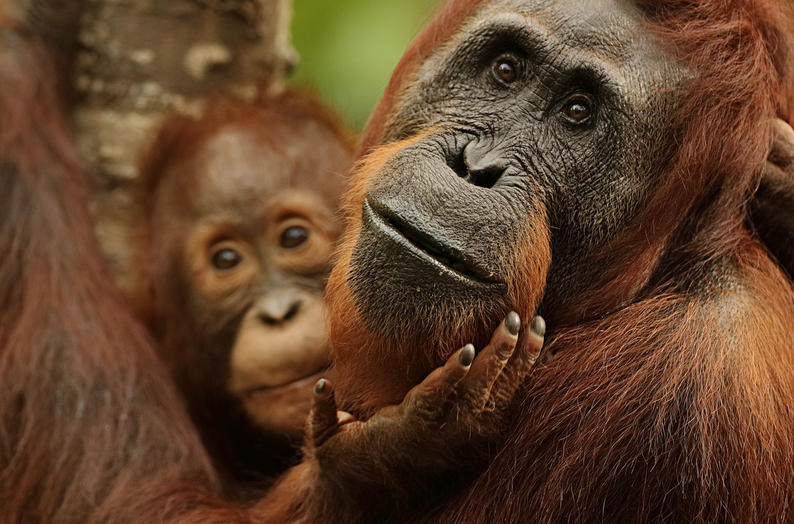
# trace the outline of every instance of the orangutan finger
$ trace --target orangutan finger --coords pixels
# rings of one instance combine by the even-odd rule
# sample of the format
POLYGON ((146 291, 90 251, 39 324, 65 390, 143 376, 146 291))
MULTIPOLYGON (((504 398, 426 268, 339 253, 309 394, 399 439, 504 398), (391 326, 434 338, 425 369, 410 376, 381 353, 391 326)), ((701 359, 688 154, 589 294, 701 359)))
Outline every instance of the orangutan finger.
POLYGON ((529 329, 525 331, 520 340, 518 348, 513 357, 521 366, 522 370, 528 373, 534 366, 537 361, 543 346, 545 338, 546 327, 545 320, 540 316, 535 316, 530 323, 529 329))
POLYGON ((333 435, 339 424, 334 392, 331 384, 325 379, 321 379, 316 383, 313 393, 312 406, 309 421, 309 435, 316 447, 320 445, 333 435))
POLYGON ((468 373, 475 356, 475 350, 472 344, 468 344, 455 352, 447 361, 444 366, 435 370, 421 383, 413 388, 406 396, 403 404, 407 413, 413 414, 418 413, 424 416, 432 417, 442 412, 445 408, 446 401, 457 385, 468 373))
POLYGON ((518 334, 520 327, 520 319, 517 313, 511 311, 496 330, 489 344, 482 350, 473 363, 472 368, 466 379, 459 389, 463 388, 463 396, 471 408, 478 410, 485 408, 489 398, 491 389, 501 374, 505 366, 514 352, 518 338, 518 334))
POLYGON ((532 320, 527 328, 522 333, 518 341, 517 348, 505 368, 497 383, 492 389, 488 403, 494 407, 507 404, 511 401, 515 393, 537 363, 544 343, 546 327, 544 319, 537 315, 532 320))

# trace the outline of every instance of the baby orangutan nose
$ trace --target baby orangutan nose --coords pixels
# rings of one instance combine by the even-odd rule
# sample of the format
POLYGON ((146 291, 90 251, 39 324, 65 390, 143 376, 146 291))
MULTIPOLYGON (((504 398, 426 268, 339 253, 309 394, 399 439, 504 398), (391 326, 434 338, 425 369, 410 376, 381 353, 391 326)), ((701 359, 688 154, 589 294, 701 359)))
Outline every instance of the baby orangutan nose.
POLYGON ((297 316, 304 301, 295 289, 281 289, 273 292, 264 297, 257 306, 259 314, 259 319, 265 324, 271 326, 277 326, 288 322, 297 316))

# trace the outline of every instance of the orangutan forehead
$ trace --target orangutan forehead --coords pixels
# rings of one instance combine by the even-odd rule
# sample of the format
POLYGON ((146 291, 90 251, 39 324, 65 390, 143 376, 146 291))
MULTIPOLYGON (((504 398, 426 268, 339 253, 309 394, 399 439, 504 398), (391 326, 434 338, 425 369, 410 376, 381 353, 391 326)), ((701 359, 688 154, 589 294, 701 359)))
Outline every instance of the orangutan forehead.
POLYGON ((490 96, 482 83, 494 60, 506 52, 522 57, 529 71, 525 79, 527 88, 515 92, 516 101, 534 98, 536 104, 545 104, 553 86, 577 78, 600 85, 617 97, 615 102, 626 111, 644 113, 665 109, 681 82, 689 76, 688 67, 677 58, 677 54, 649 30, 642 12, 630 2, 622 0, 563 0, 552 2, 541 0, 499 0, 484 4, 470 14, 456 33, 429 55, 403 82, 403 87, 390 109, 381 140, 387 142, 404 139, 424 129, 463 122, 472 123, 478 107, 486 112, 486 103, 490 96), (454 115, 452 107, 467 106, 465 114, 460 110, 454 115))
POLYGON ((661 46, 643 28, 644 18, 639 9, 631 2, 623 0, 503 0, 486 3, 471 16, 451 44, 483 36, 490 32, 521 33, 529 40, 536 40, 539 48, 552 46, 559 48, 560 43, 564 47, 594 52, 602 58, 623 62, 639 51, 653 52, 661 46))
POLYGON ((260 140, 256 134, 247 130, 230 127, 219 131, 207 144, 196 160, 194 180, 201 187, 193 204, 205 214, 221 207, 255 207, 257 203, 267 199, 275 188, 288 185, 292 167, 285 156, 278 154, 260 140))

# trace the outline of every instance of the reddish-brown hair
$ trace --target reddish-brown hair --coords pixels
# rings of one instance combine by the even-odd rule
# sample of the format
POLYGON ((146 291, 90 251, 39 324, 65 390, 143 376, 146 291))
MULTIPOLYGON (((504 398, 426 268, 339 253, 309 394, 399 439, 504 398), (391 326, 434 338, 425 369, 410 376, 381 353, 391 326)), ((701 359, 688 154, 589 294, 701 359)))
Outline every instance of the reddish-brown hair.
POLYGON ((25 32, 4 34, 0 43, 0 279, 0 521, 6 524, 37 522, 91 523, 245 521, 240 512, 219 500, 214 471, 179 398, 144 329, 125 308, 101 257, 87 212, 87 189, 68 123, 63 94, 59 89, 51 51, 41 40, 25 32))

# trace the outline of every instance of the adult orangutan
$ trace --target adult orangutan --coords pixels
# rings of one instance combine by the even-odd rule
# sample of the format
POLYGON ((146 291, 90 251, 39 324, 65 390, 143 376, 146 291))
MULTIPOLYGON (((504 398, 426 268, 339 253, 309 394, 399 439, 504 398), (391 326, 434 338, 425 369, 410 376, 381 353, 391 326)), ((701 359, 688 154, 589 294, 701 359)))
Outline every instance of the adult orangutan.
POLYGON ((143 273, 137 295, 138 308, 148 320, 206 444, 219 469, 237 481, 280 473, 293 458, 303 432, 314 385, 326 372, 330 359, 324 320, 323 288, 331 267, 331 255, 342 229, 337 211, 352 162, 353 139, 329 110, 307 95, 289 92, 251 104, 227 98, 210 100, 199 118, 175 114, 165 120, 143 165, 140 183, 140 211, 144 219, 135 265, 143 273))
POLYGON ((348 229, 328 287, 331 338, 337 353, 337 398, 342 407, 363 418, 377 408, 399 401, 410 387, 464 341, 482 342, 509 309, 527 319, 540 310, 550 326, 546 363, 535 369, 487 468, 469 480, 446 484, 447 498, 412 519, 424 522, 536 523, 651 522, 794 522, 794 294, 788 281, 745 226, 747 198, 757 184, 770 147, 774 119, 792 120, 792 25, 781 3, 766 0, 630 1, 618 0, 460 0, 449 3, 406 53, 366 131, 364 149, 370 153, 357 169, 347 203, 348 229))
MULTIPOLYGON (((480 429, 502 419, 514 391, 531 368, 543 340, 539 321, 518 340, 520 320, 513 312, 495 331, 493 341, 476 356, 472 345, 463 347, 398 404, 363 422, 333 410, 333 389, 321 380, 315 388, 315 409, 308 425, 307 453, 302 463, 288 472, 271 495, 248 506, 224 498, 217 474, 168 372, 142 327, 124 307, 96 244, 86 207, 86 189, 68 122, 60 65, 68 60, 63 48, 44 37, 29 18, 48 26, 39 2, 0 4, 0 272, 0 523, 206 523, 364 522, 389 510, 394 497, 382 495, 421 465, 432 465, 433 474, 453 474, 467 448, 489 445, 489 432, 480 429)), ((422 495, 417 484, 403 487, 404 492, 422 495)))

